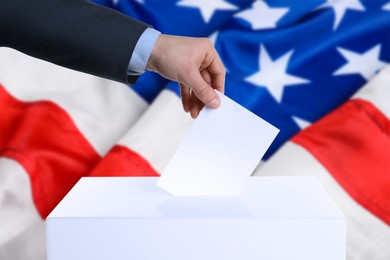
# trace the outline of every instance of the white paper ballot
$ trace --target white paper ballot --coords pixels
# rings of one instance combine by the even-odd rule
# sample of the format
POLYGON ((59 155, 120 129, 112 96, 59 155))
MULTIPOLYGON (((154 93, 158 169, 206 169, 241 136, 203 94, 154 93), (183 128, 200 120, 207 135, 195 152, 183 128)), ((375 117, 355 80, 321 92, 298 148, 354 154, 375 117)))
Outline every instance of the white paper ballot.
POLYGON ((217 109, 204 108, 201 113, 188 132, 156 184, 173 195, 237 195, 277 135, 279 130, 264 120, 222 94, 217 92, 221 99, 221 106, 217 109))

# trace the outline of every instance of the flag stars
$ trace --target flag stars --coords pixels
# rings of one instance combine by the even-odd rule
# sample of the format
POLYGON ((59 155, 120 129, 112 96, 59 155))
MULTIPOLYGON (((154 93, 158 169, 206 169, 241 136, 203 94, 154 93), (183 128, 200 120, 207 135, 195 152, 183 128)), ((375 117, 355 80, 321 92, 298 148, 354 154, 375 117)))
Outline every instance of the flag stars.
POLYGON ((386 63, 380 60, 379 59, 381 47, 380 43, 362 54, 358 53, 342 48, 336 48, 340 53, 348 62, 340 68, 336 71, 335 71, 333 75, 360 74, 364 79, 368 81, 372 77, 381 69, 386 66, 386 63))
POLYGON ((286 72, 288 65, 290 59, 293 53, 293 51, 288 52, 281 57, 275 61, 273 61, 264 46, 260 44, 259 67, 259 71, 256 73, 244 79, 257 86, 267 88, 270 94, 274 97, 276 101, 280 103, 282 99, 283 92, 285 87, 293 85, 300 84, 309 83, 310 81, 302 78, 291 75, 286 72))
POLYGON ((200 10, 203 20, 207 23, 209 22, 214 14, 217 10, 238 10, 238 7, 225 1, 221 0, 182 0, 177 3, 178 6, 188 7, 193 8, 197 8, 200 10))
POLYGON ((328 0, 325 4, 320 7, 320 8, 324 8, 328 7, 333 8, 335 14, 335 18, 333 26, 333 30, 336 31, 346 13, 348 9, 352 10, 361 11, 365 11, 365 9, 361 2, 358 0, 328 0))
POLYGON ((275 28, 277 23, 289 10, 288 8, 270 8, 265 2, 261 1, 255 1, 253 4, 251 9, 240 12, 234 16, 236 17, 245 20, 250 23, 253 30, 264 29, 275 28))

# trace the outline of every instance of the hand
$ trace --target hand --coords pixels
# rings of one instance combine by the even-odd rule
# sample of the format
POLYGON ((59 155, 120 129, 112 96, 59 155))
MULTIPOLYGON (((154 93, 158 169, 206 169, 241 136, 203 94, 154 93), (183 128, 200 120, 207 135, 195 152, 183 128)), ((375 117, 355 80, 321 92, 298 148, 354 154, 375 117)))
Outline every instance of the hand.
POLYGON ((224 92, 225 70, 223 65, 211 41, 206 38, 196 38, 172 36, 161 34, 158 38, 155 44, 148 62, 146 69, 152 71, 159 73, 161 76, 179 83, 184 111, 190 112, 192 118, 196 118, 204 105, 210 108, 218 108, 220 104, 220 99, 213 89, 224 92))

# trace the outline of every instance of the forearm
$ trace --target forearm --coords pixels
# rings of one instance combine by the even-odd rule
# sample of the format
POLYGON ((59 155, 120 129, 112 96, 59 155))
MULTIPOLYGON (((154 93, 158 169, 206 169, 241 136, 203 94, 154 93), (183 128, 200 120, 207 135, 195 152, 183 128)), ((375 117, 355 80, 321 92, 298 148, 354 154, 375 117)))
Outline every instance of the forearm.
POLYGON ((0 0, 0 45, 9 46, 32 56, 52 62, 62 66, 118 81, 123 83, 127 82, 127 70, 132 53, 140 36, 148 26, 110 9, 99 6, 83 0, 36 0, 32 1, 12 0, 0 0))

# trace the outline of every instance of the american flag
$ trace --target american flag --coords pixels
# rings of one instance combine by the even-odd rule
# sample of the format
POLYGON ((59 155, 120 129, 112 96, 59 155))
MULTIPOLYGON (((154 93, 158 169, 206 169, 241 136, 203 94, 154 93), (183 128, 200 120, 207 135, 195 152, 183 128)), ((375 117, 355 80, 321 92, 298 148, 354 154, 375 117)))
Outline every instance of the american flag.
MULTIPOLYGON (((94 0, 99 4, 112 8, 149 24, 163 33, 190 36, 209 37, 214 43, 227 70, 226 95, 279 128, 281 132, 266 155, 265 160, 255 171, 253 175, 316 175, 345 215, 348 223, 347 260, 390 259, 390 108, 388 100, 390 93, 390 51, 390 0, 267 0, 263 1, 243 0, 94 0)), ((145 72, 133 87, 66 69, 25 55, 9 48, 0 48, 0 259, 46 259, 44 219, 82 176, 158 176, 164 169, 182 138, 193 122, 182 110, 177 83, 167 81, 156 74, 145 72)))
MULTIPOLYGON (((149 24, 163 33, 191 36, 211 37, 227 70, 226 95, 282 130, 264 158, 269 158, 279 147, 304 127, 314 122, 343 103, 390 61, 390 8, 387 0, 313 0, 309 1, 297 0, 279 0, 257 1, 238 0, 224 1, 220 0, 208 1, 203 0, 163 1, 154 0, 134 1, 117 1, 103 3, 149 24)), ((133 88, 150 103, 162 89, 170 89, 179 95, 179 89, 176 83, 168 82, 146 72, 133 88)))

